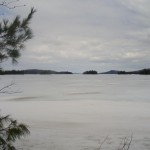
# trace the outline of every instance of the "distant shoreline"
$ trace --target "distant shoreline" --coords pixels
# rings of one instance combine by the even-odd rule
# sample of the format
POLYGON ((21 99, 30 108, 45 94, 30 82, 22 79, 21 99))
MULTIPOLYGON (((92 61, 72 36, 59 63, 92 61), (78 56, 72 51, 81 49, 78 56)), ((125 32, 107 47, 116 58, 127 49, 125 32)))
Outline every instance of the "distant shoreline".
POLYGON ((31 74, 36 75, 34 74, 46 75, 59 74, 57 75, 66 74, 77 74, 92 75, 107 74, 125 75, 150 75, 150 70, 149 68, 147 69, 143 69, 135 71, 125 71, 111 70, 106 72, 98 73, 97 71, 93 70, 89 70, 82 73, 75 73, 68 71, 61 71, 57 72, 59 71, 47 70, 33 69, 21 70, 0 70, 0 75, 22 75, 31 74))

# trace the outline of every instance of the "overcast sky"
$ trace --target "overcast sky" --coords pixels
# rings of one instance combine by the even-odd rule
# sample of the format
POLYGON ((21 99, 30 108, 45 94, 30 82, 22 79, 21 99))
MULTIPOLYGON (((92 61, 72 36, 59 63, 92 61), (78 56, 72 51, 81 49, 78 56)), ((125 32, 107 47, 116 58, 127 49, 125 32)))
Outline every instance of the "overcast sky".
POLYGON ((22 17, 26 16, 29 12, 31 7, 34 6, 37 10, 31 23, 34 35, 33 39, 26 43, 26 47, 22 54, 18 64, 14 66, 9 62, 3 64, 3 69, 29 69, 33 68, 40 69, 46 69, 60 71, 65 71, 67 70, 75 72, 82 72, 86 70, 93 69, 99 72, 115 69, 120 70, 133 70, 150 67, 150 0, 23 0, 18 3, 21 4, 26 4, 26 7, 21 7, 14 10, 5 10, 0 8, 1 18, 4 17, 14 16, 18 14, 22 17), (5 15, 1 15, 3 11, 5 15))

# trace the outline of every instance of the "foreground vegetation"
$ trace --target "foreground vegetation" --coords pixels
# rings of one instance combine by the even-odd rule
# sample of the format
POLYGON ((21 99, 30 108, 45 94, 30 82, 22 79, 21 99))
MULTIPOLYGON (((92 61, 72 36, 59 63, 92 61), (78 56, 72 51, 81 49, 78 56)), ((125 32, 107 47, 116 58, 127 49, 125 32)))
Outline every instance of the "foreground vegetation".
MULTIPOLYGON (((33 14, 37 11, 33 8, 31 8, 31 12, 29 13, 27 17, 22 20, 21 20, 19 16, 16 16, 14 20, 11 23, 9 20, 5 19, 0 23, 0 64, 9 59, 11 59, 12 63, 16 63, 21 54, 21 51, 24 47, 24 43, 30 39, 32 38, 32 31, 30 27, 29 28, 29 24, 33 16, 33 14)), ((15 141, 26 135, 30 133, 27 125, 20 123, 16 122, 18 121, 13 119, 8 115, 4 116, 0 113, 0 150, 16 150, 16 148, 14 145, 15 141)), ((13 1, 9 2, 5 1, 1 1, 3 2, 0 2, 0 6, 8 9, 12 9, 18 7, 14 5, 13 8, 10 8, 10 4, 11 4, 18 1, 13 1)), ((8 88, 12 85, 10 84, 0 88, 0 93, 9 93, 8 88)))
POLYGON ((16 140, 21 138, 21 137, 29 134, 31 132, 28 130, 28 126, 24 124, 16 122, 18 121, 13 119, 9 116, 10 115, 4 116, 0 115, 0 150, 16 150, 15 146, 14 145, 14 144, 16 140))

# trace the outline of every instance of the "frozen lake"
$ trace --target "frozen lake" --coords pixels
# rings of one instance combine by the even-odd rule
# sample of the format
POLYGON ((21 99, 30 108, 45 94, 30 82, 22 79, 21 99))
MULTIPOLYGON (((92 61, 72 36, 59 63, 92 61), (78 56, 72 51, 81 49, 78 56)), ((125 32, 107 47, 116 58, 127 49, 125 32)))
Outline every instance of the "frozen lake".
POLYGON ((16 83, 14 84, 11 90, 18 93, 10 94, 1 94, 0 103, 0 109, 3 114, 11 114, 13 118, 17 119, 21 122, 27 123, 30 127, 31 135, 24 139, 19 144, 19 148, 23 148, 26 150, 97 150, 105 138, 107 138, 101 149, 108 150, 118 150, 119 145, 124 137, 130 138, 133 133, 133 140, 130 149, 133 150, 150 150, 150 76, 130 75, 54 75, 17 75, 15 76, 0 76, 0 88, 12 82, 16 83))

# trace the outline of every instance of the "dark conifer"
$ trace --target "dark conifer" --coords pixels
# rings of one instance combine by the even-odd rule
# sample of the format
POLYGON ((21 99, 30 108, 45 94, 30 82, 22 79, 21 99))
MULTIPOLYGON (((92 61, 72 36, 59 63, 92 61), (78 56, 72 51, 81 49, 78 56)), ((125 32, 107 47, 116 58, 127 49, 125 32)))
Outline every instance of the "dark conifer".
POLYGON ((17 58, 19 58, 21 53, 20 52, 24 47, 24 43, 28 40, 32 38, 32 32, 29 26, 28 26, 32 17, 36 10, 33 8, 32 7, 31 11, 27 17, 21 21, 20 17, 18 15, 10 24, 10 21, 5 19, 0 24, 0 63, 4 61, 3 60, 11 58, 13 63, 15 63, 17 62, 17 58))
POLYGON ((0 114, 0 149, 3 150, 16 150, 16 149, 13 144, 16 140, 21 138, 21 137, 26 135, 30 133, 27 126, 24 124, 20 124, 15 120, 11 119, 9 115, 5 116, 1 116, 0 114))

